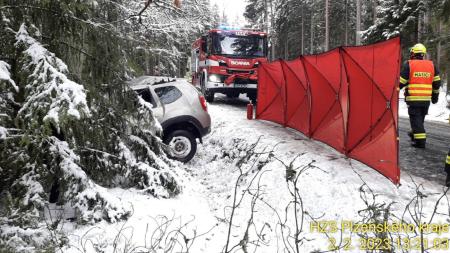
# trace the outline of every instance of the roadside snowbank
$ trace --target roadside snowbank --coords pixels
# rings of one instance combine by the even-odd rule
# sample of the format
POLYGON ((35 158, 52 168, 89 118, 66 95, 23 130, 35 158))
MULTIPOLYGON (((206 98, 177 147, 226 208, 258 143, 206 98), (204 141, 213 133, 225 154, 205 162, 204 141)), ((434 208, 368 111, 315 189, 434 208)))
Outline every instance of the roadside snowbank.
MULTIPOLYGON (((450 104, 450 95, 446 96, 446 91, 444 87, 441 90, 438 103, 430 105, 429 113, 426 117, 427 122, 428 121, 435 121, 448 123, 449 122, 450 114, 450 108, 447 107, 448 104, 450 104)), ((404 96, 402 91, 401 90, 400 97, 399 116, 402 117, 409 117, 408 114, 408 109, 405 101, 404 100, 404 96)))
MULTIPOLYGON (((193 189, 188 189, 180 196, 173 199, 157 199, 137 190, 111 189, 107 191, 125 202, 129 202, 133 208, 133 214, 126 222, 111 224, 103 221, 93 226, 76 226, 72 223, 66 223, 63 228, 68 234, 69 246, 64 248, 63 252, 73 253, 86 252, 121 252, 167 252, 160 249, 170 249, 170 240, 184 242, 183 234, 188 237, 193 237, 195 232, 199 238, 188 244, 194 243, 193 252, 211 252, 211 245, 206 244, 215 235, 208 232, 213 230, 217 221, 210 211, 207 203, 203 197, 194 192, 193 189), (145 251, 153 248, 154 251, 145 251)), ((213 252, 221 251, 217 248, 213 252)), ((195 185, 194 181, 191 186, 195 185)))

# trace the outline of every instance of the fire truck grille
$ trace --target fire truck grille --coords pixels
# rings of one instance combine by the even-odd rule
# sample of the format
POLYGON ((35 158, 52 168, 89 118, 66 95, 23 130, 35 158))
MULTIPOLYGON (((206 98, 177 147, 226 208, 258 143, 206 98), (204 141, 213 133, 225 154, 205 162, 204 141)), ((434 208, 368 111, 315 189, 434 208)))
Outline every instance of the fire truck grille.
POLYGON ((254 70, 239 70, 227 69, 227 73, 230 74, 253 74, 254 72, 254 70))
POLYGON ((234 82, 236 84, 244 84, 255 83, 255 81, 252 81, 248 79, 244 79, 236 78, 234 82))

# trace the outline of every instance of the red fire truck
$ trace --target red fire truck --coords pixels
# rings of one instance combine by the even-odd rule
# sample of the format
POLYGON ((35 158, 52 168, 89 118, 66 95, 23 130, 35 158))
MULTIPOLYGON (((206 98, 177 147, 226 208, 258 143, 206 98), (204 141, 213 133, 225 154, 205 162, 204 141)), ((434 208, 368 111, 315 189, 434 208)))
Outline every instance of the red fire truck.
POLYGON ((247 30, 232 29, 222 27, 218 29, 211 30, 205 35, 195 41, 192 46, 191 66, 192 78, 192 83, 200 87, 208 102, 214 102, 214 93, 221 93, 226 95, 231 98, 240 96, 238 94, 246 94, 252 101, 256 102, 257 86, 257 68, 260 62, 266 62, 268 49, 267 42, 267 33, 247 30))

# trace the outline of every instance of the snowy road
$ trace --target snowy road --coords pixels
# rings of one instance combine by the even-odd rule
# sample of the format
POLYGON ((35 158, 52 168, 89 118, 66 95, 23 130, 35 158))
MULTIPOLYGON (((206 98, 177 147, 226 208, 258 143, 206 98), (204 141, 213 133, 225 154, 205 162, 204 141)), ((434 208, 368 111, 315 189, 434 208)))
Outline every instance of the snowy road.
POLYGON ((444 184, 445 174, 443 170, 444 164, 444 160, 450 146, 450 125, 438 122, 431 122, 429 121, 424 124, 427 132, 427 148, 424 150, 411 147, 409 138, 407 134, 410 129, 409 118, 399 118, 400 142, 400 164, 402 172, 406 171, 416 176, 421 177, 440 184, 444 184))

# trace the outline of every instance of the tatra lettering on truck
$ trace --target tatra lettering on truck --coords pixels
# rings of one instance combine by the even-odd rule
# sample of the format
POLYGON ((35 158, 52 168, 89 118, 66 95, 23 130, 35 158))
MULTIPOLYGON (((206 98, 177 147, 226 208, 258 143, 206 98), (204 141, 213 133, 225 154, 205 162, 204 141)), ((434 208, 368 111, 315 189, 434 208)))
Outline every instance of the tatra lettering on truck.
POLYGON ((203 36, 195 41, 192 46, 191 64, 192 82, 196 86, 200 87, 208 102, 213 102, 215 93, 221 93, 226 95, 231 98, 237 97, 241 94, 246 94, 249 99, 256 102, 258 71, 258 65, 262 62, 267 62, 267 54, 268 50, 266 33, 247 30, 214 29, 209 31, 203 36))

